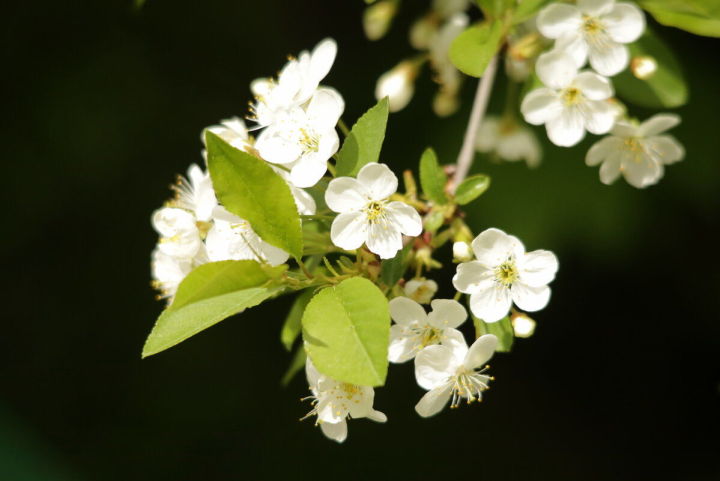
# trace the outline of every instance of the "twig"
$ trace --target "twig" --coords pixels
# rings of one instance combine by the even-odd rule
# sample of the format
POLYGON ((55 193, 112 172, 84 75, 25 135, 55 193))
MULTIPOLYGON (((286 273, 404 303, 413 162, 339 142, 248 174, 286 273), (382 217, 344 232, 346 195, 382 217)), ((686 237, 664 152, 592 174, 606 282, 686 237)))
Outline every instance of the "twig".
POLYGON ((494 56, 489 63, 483 75, 479 81, 466 131, 461 149, 456 162, 456 170, 453 178, 452 187, 453 193, 457 187, 466 177, 473 160, 475 152, 475 141, 477 133, 485 113, 497 67, 497 56, 494 56))

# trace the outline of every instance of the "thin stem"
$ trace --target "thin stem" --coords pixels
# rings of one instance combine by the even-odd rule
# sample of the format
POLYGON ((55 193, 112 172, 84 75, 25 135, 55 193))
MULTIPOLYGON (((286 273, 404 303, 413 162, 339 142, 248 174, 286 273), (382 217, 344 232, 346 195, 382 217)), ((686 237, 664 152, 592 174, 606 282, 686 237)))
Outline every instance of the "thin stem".
POLYGON ((347 126, 342 119, 339 119, 338 122, 338 126, 345 137, 346 137, 349 135, 350 131, 347 126))
POLYGON ((475 152, 475 141, 477 133, 485 113, 497 67, 497 56, 493 56, 478 84, 470 116, 461 149, 457 160, 455 173, 453 179, 452 191, 454 191, 457 187, 466 177, 472 163, 475 152))

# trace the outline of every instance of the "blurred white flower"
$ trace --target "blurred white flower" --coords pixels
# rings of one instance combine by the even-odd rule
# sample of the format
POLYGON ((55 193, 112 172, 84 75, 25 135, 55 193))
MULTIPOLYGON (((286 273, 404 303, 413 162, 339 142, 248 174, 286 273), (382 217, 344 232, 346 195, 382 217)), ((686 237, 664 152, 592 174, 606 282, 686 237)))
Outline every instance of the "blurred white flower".
POLYGON ((590 71, 578 72, 577 66, 569 55, 557 50, 541 55, 536 64, 536 73, 545 86, 531 91, 522 101, 521 110, 527 122, 534 125, 545 124, 548 136, 555 145, 568 147, 575 145, 583 139, 586 130, 595 134, 603 134, 609 132, 615 120, 615 110, 608 100, 613 94, 613 88, 608 79, 590 71))
POLYGON ((475 316, 488 323, 497 322, 507 314, 513 302, 520 308, 530 312, 540 310, 546 306, 550 297, 550 288, 546 285, 554 279, 558 266, 557 258, 552 252, 545 250, 538 250, 526 253, 524 245, 515 237, 507 234, 499 229, 492 228, 484 231, 473 240, 472 245, 476 260, 459 264, 452 282, 457 290, 470 295, 470 308, 475 316))
POLYGON ((407 204, 397 201, 389 201, 389 197, 396 192, 398 185, 397 177, 385 164, 368 163, 359 172, 356 179, 349 177, 341 177, 334 179, 329 183, 325 196, 328 207, 339 214, 333 221, 331 228, 331 239, 336 246, 348 250, 354 250, 366 243, 369 250, 384 259, 393 258, 402 247, 402 235, 417 236, 422 232, 422 221, 417 211, 407 204))
POLYGON ((500 159, 511 162, 524 160, 528 166, 532 168, 537 167, 540 163, 542 152, 538 141, 531 129, 513 120, 503 119, 493 116, 487 116, 481 124, 476 139, 476 148, 479 152, 488 153, 495 152, 500 159))
POLYGON ((645 29, 645 18, 641 10, 635 4, 623 2, 617 3, 613 0, 578 0, 577 6, 563 3, 553 3, 543 9, 537 17, 537 27, 544 36, 556 40, 555 49, 560 50, 570 55, 578 67, 582 67, 588 59, 592 68, 602 75, 611 76, 620 72, 628 66, 629 52, 626 45, 638 39, 645 29))
POLYGON ((673 114, 658 114, 638 125, 625 122, 617 122, 609 135, 595 143, 587 153, 586 164, 591 167, 600 164, 600 179, 605 184, 611 184, 622 174, 628 183, 638 188, 643 188, 658 182, 664 174, 664 166, 682 160, 685 153, 683 146, 672 136, 663 133, 680 123, 680 116, 673 114))
POLYGON ((164 207, 159 209, 153 214, 152 221, 153 227, 161 236, 158 242, 158 247, 160 251, 169 256, 185 259, 192 259, 202 247, 202 243, 200 232, 197 227, 195 218, 193 214, 183 209, 171 207, 164 207))
POLYGON ((468 27, 469 17, 464 13, 457 13, 448 19, 440 28, 430 43, 429 50, 430 63, 435 73, 434 79, 440 86, 433 103, 434 112, 439 116, 448 116, 455 112, 459 106, 458 96, 464 77, 450 60, 449 53, 450 47, 454 39, 468 27))
POLYGON ((514 335, 519 338, 527 338, 531 337, 534 333, 536 326, 536 321, 530 317, 523 313, 518 313, 513 315, 511 319, 514 335))
POLYGON ((481 368, 494 354, 497 344, 497 338, 491 334, 486 334, 476 339, 469 349, 464 339, 460 337, 457 341, 445 344, 429 346, 421 351, 415 358, 415 372, 417 383, 429 392, 424 395, 415 407, 417 413, 424 418, 439 413, 451 399, 451 408, 457 408, 464 398, 468 403, 481 400, 483 391, 489 389, 488 382, 493 379, 484 373, 487 367, 481 368))
POLYGON ((456 262, 465 262, 471 260, 473 256, 470 246, 467 242, 459 241, 453 243, 453 260, 456 262))
POLYGON ((369 40, 374 41, 378 40, 385 36, 397 11, 399 0, 381 0, 371 5, 367 6, 363 14, 363 27, 366 36, 369 40))
POLYGON ((380 76, 377 82, 375 92, 375 96, 377 100, 387 97, 389 98, 389 111, 396 112, 405 108, 412 98, 414 91, 414 83, 417 76, 419 67, 418 62, 411 60, 404 60, 391 69, 380 76))
POLYGON ((405 296, 421 304, 429 304, 438 289, 437 283, 431 279, 417 278, 406 282, 404 289, 405 296))

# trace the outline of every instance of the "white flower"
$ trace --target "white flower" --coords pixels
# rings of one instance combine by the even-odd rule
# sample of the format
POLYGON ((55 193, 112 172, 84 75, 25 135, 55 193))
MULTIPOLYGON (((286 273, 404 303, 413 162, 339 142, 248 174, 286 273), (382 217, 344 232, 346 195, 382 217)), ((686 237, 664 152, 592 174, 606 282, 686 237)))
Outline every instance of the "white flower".
POLYGON ((156 289, 160 291, 160 298, 172 298, 181 282, 190 272, 194 266, 192 260, 174 257, 166 254, 156 247, 151 256, 151 272, 153 279, 152 285, 156 289))
POLYGON ((395 322, 390 331, 390 342, 388 354, 389 361, 396 363, 405 362, 413 358, 426 347, 441 343, 464 341, 461 332, 455 329, 467 320, 467 313, 464 307, 456 301, 447 299, 436 299, 431 302, 432 310, 428 315, 420 304, 406 297, 396 297, 390 301, 389 306, 391 317, 395 322))
POLYGON ((417 413, 423 417, 429 417, 440 412, 452 397, 451 408, 458 407, 463 398, 469 403, 481 400, 482 392, 488 389, 488 382, 493 379, 483 373, 487 367, 478 371, 493 355, 497 344, 497 338, 491 334, 487 334, 480 337, 468 348, 464 338, 447 344, 430 346, 422 350, 415 358, 415 372, 417 383, 429 392, 424 395, 415 407, 417 413))
POLYGON ((331 239, 336 246, 348 250, 354 250, 366 243, 369 250, 384 259, 393 258, 402 247, 402 235, 417 236, 422 232, 422 221, 416 210, 403 202, 395 201, 390 202, 388 198, 397 191, 398 179, 385 164, 369 163, 360 170, 356 179, 348 177, 339 177, 329 183, 325 196, 326 203, 331 210, 340 213, 334 220, 331 227, 331 239))
MULTIPOLYGON (((206 129, 217 135, 227 143, 238 149, 246 152, 252 148, 252 144, 245 124, 243 120, 237 117, 233 117, 233 118, 222 120, 220 124, 211 126, 206 129)), ((204 135, 202 135, 202 140, 204 144, 204 135)))
POLYGON ((288 253, 263 241, 252 229, 248 222, 227 211, 223 206, 217 206, 213 212, 213 225, 205 239, 208 258, 212 261, 231 260, 248 260, 265 261, 274 266, 284 263, 289 257, 288 253))
POLYGON ((306 374, 312 396, 313 409, 303 419, 313 415, 317 415, 316 424, 319 424, 324 435, 340 443, 347 438, 347 418, 361 418, 365 417, 376 422, 386 422, 387 418, 383 413, 373 409, 374 395, 374 388, 367 386, 362 386, 339 382, 327 376, 320 374, 308 358, 306 365, 306 374))
POLYGON ((514 121, 510 121, 493 116, 488 116, 482 122, 476 138, 476 150, 484 153, 495 152, 500 159, 511 162, 524 160, 529 167, 533 168, 539 165, 542 153, 540 145, 531 129, 514 121))
POLYGON ((158 243, 158 249, 165 254, 176 258, 191 259, 197 254, 202 247, 202 242, 195 218, 193 214, 183 209, 171 207, 164 207, 159 209, 153 214, 152 221, 153 227, 161 236, 158 243))
POLYGON ((421 304, 429 304, 438 289, 438 285, 434 280, 430 279, 419 278, 417 279, 412 279, 405 284, 404 289, 405 296, 421 304))
POLYGON ((458 241, 453 243, 453 260, 457 262, 465 262, 471 260, 473 256, 470 246, 467 242, 458 241))
POLYGON ((288 110, 282 115, 278 115, 275 122, 264 130, 259 136, 255 145, 261 157, 267 161, 276 164, 281 164, 290 169, 289 181, 298 187, 310 187, 316 184, 327 170, 327 160, 338 151, 339 139, 335 127, 344 109, 344 103, 339 93, 329 88, 320 88, 315 91, 306 108, 296 107, 288 110))
POLYGON ((536 321, 530 317, 523 313, 519 313, 512 316, 511 321, 514 333, 515 336, 521 338, 527 338, 531 337, 534 333, 536 326, 536 321))
POLYGON ((664 173, 664 166, 682 160, 685 152, 683 147, 673 136, 662 133, 680 123, 680 117, 673 114, 658 114, 638 125, 619 121, 608 136, 595 143, 588 152, 585 163, 589 166, 595 166, 602 163, 600 170, 600 179, 605 184, 611 184, 622 174, 628 183, 638 188, 643 188, 658 182, 664 173))
POLYGON ((281 116, 285 110, 300 106, 310 98, 318 87, 320 82, 328 73, 335 59, 338 47, 333 39, 325 39, 318 44, 311 53, 304 51, 300 53, 297 59, 290 59, 280 73, 277 80, 269 79, 257 79, 251 85, 251 89, 257 101, 253 108, 255 119, 261 127, 274 123, 279 113, 281 116))
POLYGON ((499 229, 491 228, 478 235, 471 244, 477 260, 459 264, 452 282, 457 290, 470 295, 470 308, 474 315, 486 322, 497 322, 508 313, 513 302, 524 311, 536 311, 545 307, 549 301, 550 289, 547 284, 553 280, 558 267, 558 260, 552 252, 545 250, 538 250, 526 253, 523 244, 515 237, 507 234, 499 229))
POLYGON ((607 100, 613 95, 613 89, 608 79, 590 71, 585 71, 578 73, 578 69, 571 57, 561 51, 553 51, 541 55, 536 64, 536 73, 545 86, 532 91, 523 99, 521 110, 527 122, 534 125, 546 124, 547 135, 554 144, 567 147, 575 145, 583 139, 586 130, 594 134, 605 134, 611 129, 615 119, 615 111, 607 100))
POLYGON ((387 96, 389 100, 389 108, 390 112, 396 112, 405 108, 410 101, 414 93, 414 85, 415 79, 418 73, 418 63, 411 60, 404 60, 389 71, 381 75, 378 80, 376 85, 375 94, 376 99, 379 100, 387 96))
POLYGON ((191 164, 187 172, 187 179, 180 176, 175 188, 177 195, 173 202, 174 206, 190 211, 194 214, 197 221, 206 222, 210 220, 212 215, 213 210, 217 204, 217 200, 209 173, 204 172, 200 167, 195 164, 191 164))
POLYGON ((537 19, 537 27, 544 36, 556 40, 555 49, 563 51, 571 55, 577 66, 582 67, 588 59, 592 68, 602 75, 611 76, 620 72, 627 67, 629 60, 629 51, 625 44, 633 42, 638 39, 645 29, 645 19, 641 10, 635 4, 623 2, 617 3, 613 0, 578 0, 577 6, 558 3, 553 3, 541 11, 537 19))

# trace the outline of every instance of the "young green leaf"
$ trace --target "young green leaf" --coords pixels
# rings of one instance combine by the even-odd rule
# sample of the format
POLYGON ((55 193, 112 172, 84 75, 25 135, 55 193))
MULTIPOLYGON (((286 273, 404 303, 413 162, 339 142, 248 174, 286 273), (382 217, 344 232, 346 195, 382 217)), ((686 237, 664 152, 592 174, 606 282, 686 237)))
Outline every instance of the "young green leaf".
POLYGON ((286 318, 281 331, 281 341, 287 350, 290 351, 295 340, 300 333, 302 329, 301 321, 305 308, 314 294, 313 289, 307 289, 299 295, 296 298, 286 318))
POLYGON ((490 176, 479 174, 467 178, 460 184, 456 190, 455 197, 456 202, 461 205, 465 205, 471 202, 484 193, 489 188, 490 182, 490 176))
POLYGON ((387 373, 390 318, 387 300, 380 290, 371 281, 358 277, 348 279, 333 287, 327 287, 314 296, 306 308, 302 320, 305 349, 309 357, 320 372, 339 381, 358 385, 379 386, 384 384, 387 373))
POLYGON ((171 305, 161 314, 147 339, 143 349, 142 358, 158 353, 175 345, 222 320, 250 307, 257 305, 278 292, 281 288, 264 286, 273 278, 280 274, 287 266, 268 268, 254 261, 245 260, 241 261, 223 261, 204 264, 193 270, 182 282, 171 305))
POLYGON ((387 97, 379 101, 375 106, 371 108, 355 123, 337 155, 338 157, 336 168, 337 176, 355 176, 364 165, 378 161, 384 139, 389 111, 387 97))
POLYGON ((306 354, 303 346, 298 346, 294 354, 289 366, 287 370, 281 379, 281 386, 287 386, 296 374, 302 370, 305 366, 306 358, 306 354))
POLYGON ((451 61, 461 72, 474 77, 482 77, 490 61, 498 51, 502 43, 504 29, 501 21, 494 22, 471 26, 455 38, 451 45, 449 53, 451 61))
POLYGON ((407 269, 408 261, 408 256, 414 243, 410 242, 400 251, 398 253, 394 258, 383 260, 381 264, 381 280, 386 286, 391 287, 395 285, 402 277, 407 269))
POLYGON ((427 198, 436 204, 443 204, 447 203, 448 199, 444 189, 447 182, 447 176, 438 162, 437 156, 432 148, 427 148, 423 153, 420 160, 419 171, 420 181, 423 191, 427 198))
POLYGON ((491 323, 487 323, 473 316, 472 316, 477 338, 485 334, 494 334, 498 339, 497 352, 510 352, 514 341, 514 331, 509 316, 507 316, 497 322, 491 323))
POLYGON ((714 37, 720 37, 720 0, 640 0, 641 6, 651 14, 660 24, 679 28, 698 35, 714 37))
POLYGON ((485 15, 487 17, 498 18, 502 16, 506 11, 512 7, 514 0, 477 0, 477 3, 485 15))
POLYGON ((266 162, 231 146, 214 133, 206 130, 205 134, 208 157, 208 166, 215 191, 219 200, 228 211, 248 221, 255 232, 265 241, 274 246, 284 250, 296 258, 301 258, 303 245, 301 223, 297 208, 289 187, 285 181, 273 171, 266 162))
POLYGON ((631 62, 654 62, 656 68, 654 72, 648 73, 646 78, 642 79, 638 78, 628 69, 617 76, 613 79, 617 92, 621 98, 640 106, 652 108, 673 108, 686 104, 688 95, 688 88, 683 76, 680 65, 669 47, 658 37, 648 30, 640 39, 629 46, 631 54, 631 62))
POLYGON ((514 24, 522 23, 539 12, 551 0, 522 0, 515 10, 512 19, 514 24))

